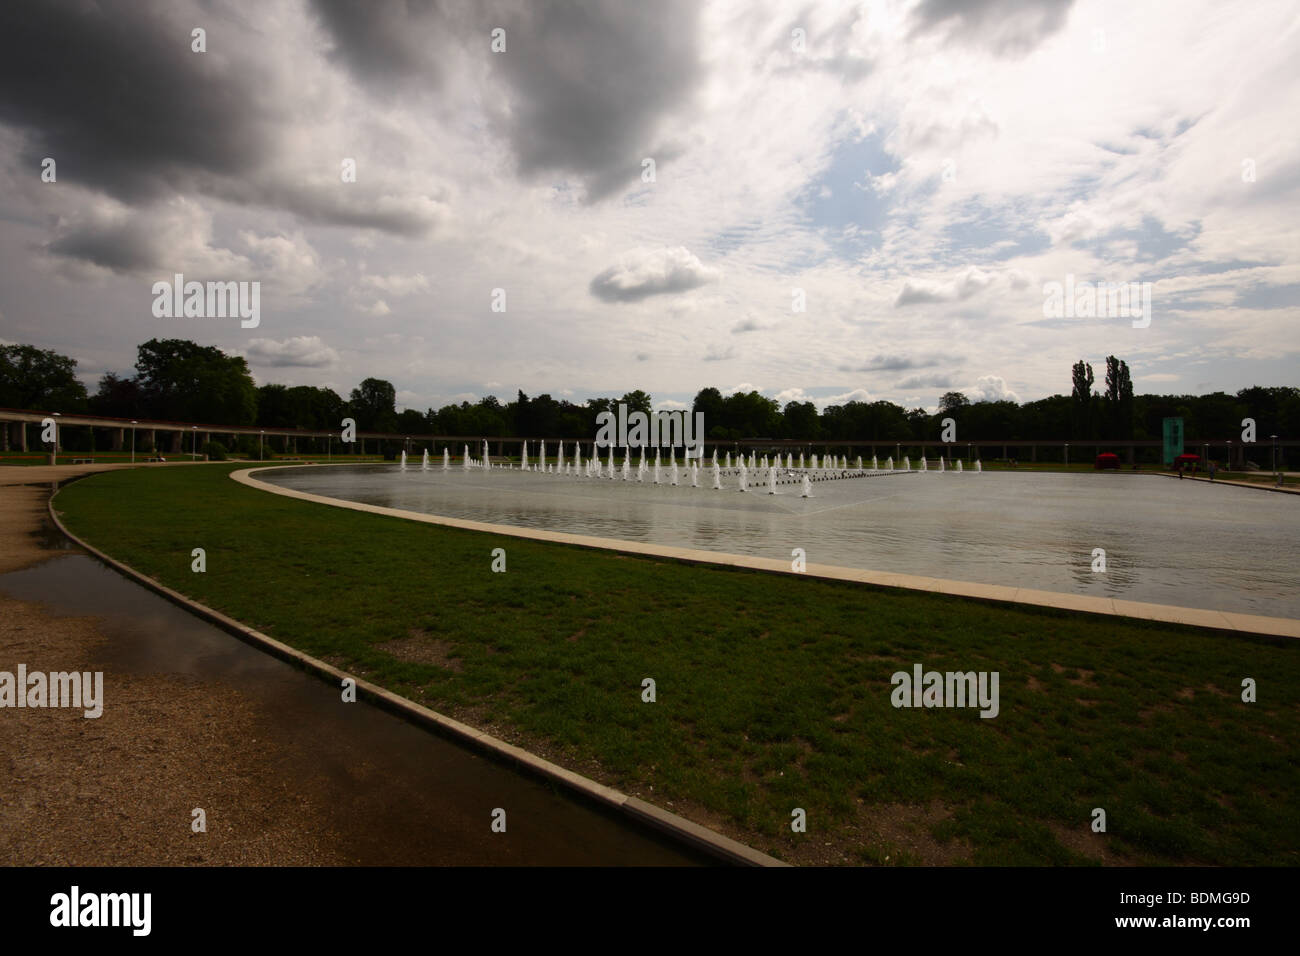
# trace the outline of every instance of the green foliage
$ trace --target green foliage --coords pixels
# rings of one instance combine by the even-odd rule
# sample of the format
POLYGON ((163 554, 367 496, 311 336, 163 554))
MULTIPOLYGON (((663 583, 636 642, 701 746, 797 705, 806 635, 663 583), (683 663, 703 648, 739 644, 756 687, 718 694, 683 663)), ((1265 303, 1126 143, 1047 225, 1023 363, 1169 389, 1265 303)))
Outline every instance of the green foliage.
POLYGON ((212 461, 225 461, 228 457, 228 453, 226 448, 222 443, 214 441, 210 441, 203 444, 202 449, 202 454, 212 461))
POLYGON ((67 412, 84 410, 88 402, 85 387, 76 377, 76 360, 50 350, 41 350, 29 345, 0 345, 0 407, 67 412))
POLYGON ((147 412, 151 417, 178 421, 207 422, 229 425, 247 425, 255 423, 257 412, 257 392, 244 357, 227 355, 219 349, 180 339, 153 339, 139 346, 136 365, 137 378, 147 412))
POLYGON ((349 402, 349 409, 357 424, 358 430, 363 431, 391 432, 396 430, 395 389, 391 383, 374 378, 367 378, 356 388, 351 391, 349 402))

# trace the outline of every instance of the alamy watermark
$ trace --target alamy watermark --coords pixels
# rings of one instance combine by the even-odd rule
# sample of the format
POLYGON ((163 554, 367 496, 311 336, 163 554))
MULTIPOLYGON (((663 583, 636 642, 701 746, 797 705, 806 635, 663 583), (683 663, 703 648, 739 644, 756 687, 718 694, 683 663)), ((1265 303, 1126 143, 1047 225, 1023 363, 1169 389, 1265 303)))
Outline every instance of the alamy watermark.
POLYGON ((617 412, 603 411, 597 415, 598 430, 595 440, 596 447, 618 447, 633 448, 671 446, 685 446, 685 458, 701 457, 703 453, 704 412, 691 413, 675 411, 658 412, 650 415, 640 411, 628 412, 627 404, 619 403, 617 412))
POLYGON ((949 708, 980 707, 980 718, 995 718, 999 712, 999 672, 924 672, 920 663, 914 665, 913 672, 899 671, 892 675, 891 684, 895 685, 891 695, 891 703, 896 708, 944 707, 949 708))
POLYGON ((154 283, 151 291, 155 297, 152 308, 153 315, 158 318, 179 318, 183 317, 210 318, 241 317, 241 328, 249 329, 256 328, 260 325, 260 281, 201 282, 184 280, 183 274, 175 274, 172 283, 162 280, 154 283))
POLYGON ((1088 281, 1076 282, 1074 274, 1067 274, 1063 283, 1053 281, 1043 284, 1043 317, 1048 318, 1108 318, 1133 318, 1132 327, 1144 329, 1150 326, 1152 314, 1152 282, 1093 283, 1088 281))
POLYGON ((103 713, 103 672, 28 672, 25 664, 18 664, 17 674, 0 670, 0 708, 45 708, 50 707, 83 709, 83 716, 88 719, 98 719, 103 713))

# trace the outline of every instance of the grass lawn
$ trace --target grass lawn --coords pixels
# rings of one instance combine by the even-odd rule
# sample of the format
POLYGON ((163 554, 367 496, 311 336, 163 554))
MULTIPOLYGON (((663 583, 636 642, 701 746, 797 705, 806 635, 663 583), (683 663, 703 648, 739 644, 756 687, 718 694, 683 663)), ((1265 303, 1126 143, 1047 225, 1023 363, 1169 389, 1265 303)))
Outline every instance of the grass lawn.
POLYGON ((1034 864, 1300 864, 1300 700, 1300 649, 1292 642, 1223 636, 1182 628, 1039 609, 1016 609, 957 598, 649 559, 427 525, 272 496, 229 481, 232 466, 104 472, 66 487, 55 503, 72 531, 151 576, 268 634, 435 708, 794 862, 1034 864), (890 676, 917 663, 926 669, 1000 672, 1000 714, 983 720, 975 709, 894 709, 890 676), (1243 677, 1259 681, 1258 703, 1240 701, 1243 677), (807 811, 808 833, 791 833, 791 810, 807 811), (194 547, 206 548, 207 573, 189 570, 194 547), (506 549, 508 572, 491 573, 491 551, 506 549), (645 676, 657 681, 657 703, 640 700, 645 676), (1106 811, 1107 833, 1091 833, 1092 810, 1106 811))

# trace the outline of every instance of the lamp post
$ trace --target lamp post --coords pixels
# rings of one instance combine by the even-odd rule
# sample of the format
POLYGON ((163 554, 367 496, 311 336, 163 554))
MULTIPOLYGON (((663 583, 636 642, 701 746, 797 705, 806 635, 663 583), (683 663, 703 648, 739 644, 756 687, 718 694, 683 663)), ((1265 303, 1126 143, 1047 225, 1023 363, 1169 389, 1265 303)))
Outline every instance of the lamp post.
POLYGON ((1273 443, 1272 454, 1272 470, 1277 474, 1277 435, 1271 435, 1270 437, 1273 443))
POLYGON ((135 426, 139 423, 135 420, 132 420, 131 425, 132 423, 131 456, 131 461, 133 465, 135 461, 135 450, 134 446, 135 444, 136 430, 135 426))
POLYGON ((259 438, 259 461, 263 459, 263 446, 265 431, 264 429, 260 431, 259 438))
POLYGON ((1069 463, 1068 456, 1069 443, 1067 441, 1064 445, 1064 463, 1067 468, 1069 463))
POLYGON ((192 459, 197 462, 197 435, 196 426, 192 425, 193 442, 192 443, 192 459))
POLYGON ((1226 441, 1227 451, 1227 462, 1226 471, 1231 471, 1232 464, 1231 441, 1230 439, 1226 441))

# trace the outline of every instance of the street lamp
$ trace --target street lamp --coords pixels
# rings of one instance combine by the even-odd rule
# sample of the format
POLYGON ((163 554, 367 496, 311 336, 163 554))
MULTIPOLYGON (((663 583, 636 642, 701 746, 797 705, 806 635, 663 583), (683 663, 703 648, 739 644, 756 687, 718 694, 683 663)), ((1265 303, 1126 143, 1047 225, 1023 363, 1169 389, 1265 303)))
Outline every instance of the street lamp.
POLYGON ((132 427, 131 452, 131 461, 133 465, 135 461, 135 447, 134 449, 135 442, 136 430, 135 426, 139 423, 135 420, 131 420, 132 427))
POLYGON ((1064 445, 1064 463, 1068 468, 1068 451, 1069 445, 1067 441, 1064 445))
POLYGON ((1227 451, 1227 464, 1225 470, 1231 472, 1232 462, 1231 445, 1232 443, 1230 439, 1226 441, 1227 451))
POLYGON ((260 431, 259 438, 259 461, 263 459, 263 444, 265 431, 264 429, 260 431))
POLYGON ((1272 457, 1272 469, 1276 474, 1277 470, 1277 435, 1272 435, 1269 437, 1273 440, 1272 457))

